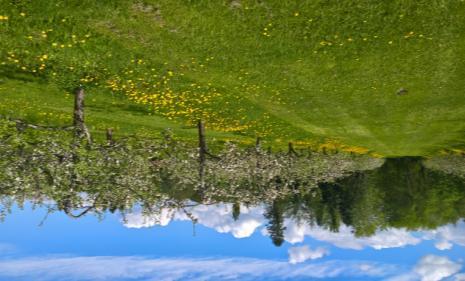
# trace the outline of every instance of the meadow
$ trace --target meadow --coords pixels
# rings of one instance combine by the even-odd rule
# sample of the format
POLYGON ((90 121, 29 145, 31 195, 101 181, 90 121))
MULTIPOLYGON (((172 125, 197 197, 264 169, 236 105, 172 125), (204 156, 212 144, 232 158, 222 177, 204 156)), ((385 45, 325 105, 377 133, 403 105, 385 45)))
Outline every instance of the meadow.
POLYGON ((60 126, 72 123, 73 89, 82 84, 87 92, 86 105, 87 122, 93 134, 98 136, 111 126, 120 135, 155 136, 168 127, 179 137, 188 140, 196 138, 195 122, 200 118, 206 122, 209 139, 223 141, 232 140, 251 144, 258 137, 279 148, 291 141, 299 146, 310 146, 383 156, 429 156, 444 151, 461 151, 465 146, 465 2, 461 0, 439 1, 424 0, 340 1, 300 1, 155 0, 133 1, 126 0, 12 1, 0 0, 0 115, 23 119, 35 123, 60 126))

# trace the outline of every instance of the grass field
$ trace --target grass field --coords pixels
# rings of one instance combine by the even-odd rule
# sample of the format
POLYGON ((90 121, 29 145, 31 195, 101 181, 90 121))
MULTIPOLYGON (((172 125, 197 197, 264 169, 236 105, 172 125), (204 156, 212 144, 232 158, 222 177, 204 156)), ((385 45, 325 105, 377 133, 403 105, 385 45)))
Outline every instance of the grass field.
POLYGON ((397 0, 291 1, 283 0, 253 1, 152 0, 138 1, 83 0, 55 1, 0 1, 0 114, 48 124, 67 124, 71 121, 72 89, 80 84, 85 85, 88 122, 95 134, 109 127, 116 128, 117 134, 155 135, 168 126, 178 135, 187 138, 195 137, 194 122, 203 118, 209 128, 209 135, 218 139, 235 139, 251 142, 258 135, 278 145, 292 141, 298 144, 325 143, 328 147, 345 145, 346 149, 361 152, 368 151, 387 156, 430 155, 444 149, 460 149, 465 147, 465 1, 397 0), (402 88, 409 90, 405 95, 395 94, 402 88))

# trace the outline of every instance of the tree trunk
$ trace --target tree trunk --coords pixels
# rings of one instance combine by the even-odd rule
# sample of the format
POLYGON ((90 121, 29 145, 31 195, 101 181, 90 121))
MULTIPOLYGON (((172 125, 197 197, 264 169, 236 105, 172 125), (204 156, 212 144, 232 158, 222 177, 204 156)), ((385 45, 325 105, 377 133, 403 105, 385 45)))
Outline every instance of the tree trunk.
POLYGON ((75 97, 74 110, 73 123, 75 130, 75 136, 78 138, 83 139, 81 138, 86 138, 90 145, 91 141, 91 138, 87 128, 85 124, 84 115, 84 97, 85 95, 84 90, 81 86, 75 90, 75 97))
POLYGON ((113 137, 113 130, 112 128, 108 128, 106 132, 107 145, 112 145, 114 144, 113 137))
POLYGON ((288 154, 291 156, 298 156, 298 154, 295 150, 293 146, 293 144, 294 143, 290 142, 288 144, 288 154))
POLYGON ((205 184, 204 178, 205 174, 205 170, 206 156, 207 151, 205 135, 205 129, 202 120, 198 120, 198 127, 199 147, 199 175, 201 187, 203 188, 205 184))

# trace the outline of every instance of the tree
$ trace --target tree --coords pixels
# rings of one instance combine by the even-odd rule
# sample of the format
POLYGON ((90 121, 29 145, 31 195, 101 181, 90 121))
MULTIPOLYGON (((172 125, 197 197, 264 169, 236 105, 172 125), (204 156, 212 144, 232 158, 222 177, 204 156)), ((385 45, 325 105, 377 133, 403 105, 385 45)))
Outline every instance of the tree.
POLYGON ((274 200, 268 207, 265 216, 268 220, 267 229, 272 241, 275 246, 281 246, 284 241, 284 231, 286 228, 284 225, 284 221, 285 201, 281 200, 274 200))

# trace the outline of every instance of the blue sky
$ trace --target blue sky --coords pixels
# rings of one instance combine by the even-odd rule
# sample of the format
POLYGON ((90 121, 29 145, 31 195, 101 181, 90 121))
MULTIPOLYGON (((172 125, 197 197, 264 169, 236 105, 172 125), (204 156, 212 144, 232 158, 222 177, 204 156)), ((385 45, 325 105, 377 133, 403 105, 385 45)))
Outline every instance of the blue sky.
POLYGON ((282 247, 274 247, 265 230, 266 221, 263 217, 263 207, 243 208, 239 221, 232 220, 230 205, 195 206, 190 211, 199 219, 194 237, 192 224, 183 212, 167 210, 158 215, 144 216, 136 211, 128 215, 125 221, 119 214, 107 214, 102 221, 92 215, 79 219, 71 219, 61 213, 52 213, 42 227, 38 226, 46 212, 41 209, 33 210, 28 206, 23 210, 14 210, 0 226, 0 280, 239 280, 440 280, 465 280, 464 270, 465 246, 465 223, 444 226, 434 231, 420 231, 412 233, 402 229, 388 229, 368 238, 354 238, 348 227, 343 226, 339 233, 332 233, 321 228, 298 224, 290 220, 286 221, 285 242, 282 247), (432 272, 427 269, 432 268, 438 270, 432 272))

